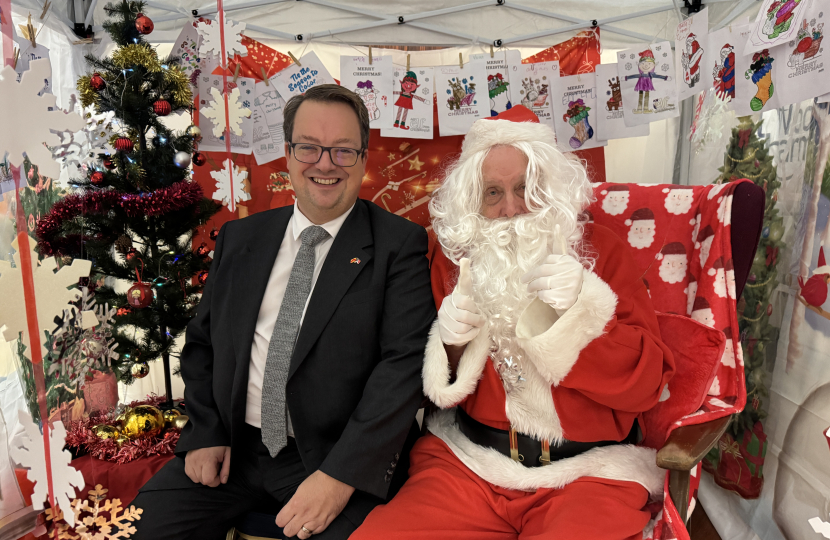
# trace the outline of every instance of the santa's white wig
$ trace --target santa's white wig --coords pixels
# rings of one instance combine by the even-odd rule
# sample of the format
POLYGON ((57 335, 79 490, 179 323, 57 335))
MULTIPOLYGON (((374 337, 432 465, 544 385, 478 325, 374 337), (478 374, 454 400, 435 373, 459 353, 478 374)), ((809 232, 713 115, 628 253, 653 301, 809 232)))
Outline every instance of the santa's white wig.
MULTIPOLYGON (((475 122, 464 140, 460 157, 449 169, 443 183, 435 192, 429 205, 433 228, 439 242, 448 258, 456 263, 481 241, 479 234, 492 221, 481 214, 483 199, 483 184, 482 165, 490 150, 498 146, 513 146, 527 158, 525 200, 529 214, 516 219, 515 231, 518 236, 537 237, 554 241, 554 228, 557 223, 568 241, 569 253, 591 267, 591 259, 580 249, 584 223, 587 219, 583 212, 594 198, 585 167, 578 159, 564 154, 557 149, 555 135, 551 128, 540 123, 499 120, 480 120, 475 122)), ((498 238, 484 239, 500 243, 498 238)))

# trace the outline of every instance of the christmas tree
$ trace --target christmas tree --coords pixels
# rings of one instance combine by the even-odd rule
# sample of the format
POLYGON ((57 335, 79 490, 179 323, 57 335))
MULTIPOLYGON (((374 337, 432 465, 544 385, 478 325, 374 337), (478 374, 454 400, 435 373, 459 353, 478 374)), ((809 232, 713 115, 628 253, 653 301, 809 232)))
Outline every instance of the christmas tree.
POLYGON ((111 18, 104 27, 118 47, 109 58, 85 57, 92 71, 77 81, 82 107, 93 106, 97 114, 114 113, 116 132, 110 142, 115 151, 99 154, 95 164, 85 168, 84 177, 76 181, 78 192, 60 200, 37 224, 38 248, 42 256, 79 257, 93 261, 89 283, 98 304, 117 308, 110 331, 120 357, 111 361, 111 368, 121 382, 128 383, 148 373, 148 362, 161 358, 164 363, 167 397, 170 401, 170 354, 175 356, 174 343, 194 313, 210 265, 208 246, 192 249, 192 230, 203 225, 220 208, 204 196, 198 184, 190 180, 189 163, 204 164, 204 157, 196 150, 201 135, 196 125, 175 134, 159 118, 175 112, 190 112, 193 99, 188 79, 173 56, 161 59, 144 38, 154 28, 151 20, 142 14, 144 2, 123 0, 104 7, 111 18), (115 291, 117 281, 133 282, 127 293, 115 291))
POLYGON ((748 116, 738 118, 739 124, 734 128, 724 156, 724 164, 719 170, 721 174, 715 183, 723 183, 746 178, 763 188, 765 195, 765 207, 761 238, 751 268, 750 273, 737 309, 747 391, 747 404, 744 410, 736 416, 730 427, 733 436, 738 440, 760 420, 766 415, 762 407, 764 398, 768 396, 768 372, 765 366, 767 350, 777 340, 777 330, 769 321, 772 311, 770 299, 778 283, 777 262, 784 232, 783 221, 776 206, 780 184, 772 158, 766 146, 766 142, 757 136, 762 121, 756 123, 748 116))

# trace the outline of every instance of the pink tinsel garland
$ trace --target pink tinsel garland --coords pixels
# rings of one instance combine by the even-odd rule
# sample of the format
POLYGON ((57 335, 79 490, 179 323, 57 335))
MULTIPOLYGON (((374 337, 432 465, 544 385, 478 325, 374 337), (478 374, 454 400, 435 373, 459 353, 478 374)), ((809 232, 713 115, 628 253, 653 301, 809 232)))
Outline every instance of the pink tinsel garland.
POLYGON ((130 217, 145 216, 155 216, 182 209, 197 203, 203 198, 203 191, 197 182, 180 182, 171 186, 144 194, 124 194, 115 190, 90 192, 68 196, 55 204, 48 213, 37 221, 36 232, 39 242, 40 253, 47 256, 60 252, 60 241, 57 237, 63 223, 82 214, 105 214, 115 207, 119 207, 130 217))
MULTIPOLYGON (((112 411, 99 411, 89 415, 86 419, 71 423, 65 441, 66 445, 72 448, 82 449, 95 458, 120 464, 124 464, 139 458, 173 453, 180 436, 180 429, 170 428, 163 430, 156 436, 128 441, 120 446, 112 439, 101 439, 94 434, 93 427, 98 425, 105 424, 121 429, 115 420, 116 414, 112 411)), ((145 400, 132 402, 129 406, 148 405, 157 406, 165 401, 165 397, 155 396, 150 396, 145 400)))

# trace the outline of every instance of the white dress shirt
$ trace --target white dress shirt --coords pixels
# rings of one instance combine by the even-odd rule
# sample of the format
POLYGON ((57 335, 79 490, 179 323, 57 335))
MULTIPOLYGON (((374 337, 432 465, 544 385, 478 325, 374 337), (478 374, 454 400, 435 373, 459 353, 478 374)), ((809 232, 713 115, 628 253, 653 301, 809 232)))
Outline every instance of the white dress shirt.
MULTIPOLYGON (((293 265, 302 243, 300 237, 303 230, 314 224, 304 216, 296 204, 294 212, 289 222, 277 256, 260 306, 251 349, 247 395, 245 422, 256 427, 261 427, 261 404, 263 379, 270 339, 278 316, 293 265)), ((301 325, 319 274, 335 238, 354 205, 338 218, 321 225, 331 236, 315 246, 315 263, 311 288, 300 323, 301 325)), ((287 434, 293 437, 293 427, 289 416, 287 420, 287 434)))

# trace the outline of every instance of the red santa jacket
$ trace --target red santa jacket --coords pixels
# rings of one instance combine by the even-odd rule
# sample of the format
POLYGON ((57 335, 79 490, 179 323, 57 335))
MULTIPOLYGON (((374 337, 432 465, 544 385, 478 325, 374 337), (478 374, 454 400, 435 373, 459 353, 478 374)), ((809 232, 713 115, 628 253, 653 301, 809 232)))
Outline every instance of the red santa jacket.
MULTIPOLYGON (((601 226, 589 225, 585 229, 586 248, 596 255, 594 271, 584 270, 582 291, 576 304, 560 317, 542 302, 536 299, 519 319, 517 337, 524 352, 522 386, 506 395, 497 371, 489 358, 490 340, 486 325, 467 347, 459 363, 456 380, 450 385, 447 355, 434 325, 427 347, 423 372, 425 393, 440 409, 451 409, 458 405, 479 422, 501 429, 512 428, 538 439, 549 439, 552 445, 565 439, 577 441, 623 440, 638 416, 654 406, 675 369, 672 355, 662 342, 654 309, 628 247, 613 232, 601 226)), ((452 411, 440 411, 428 421, 430 431, 444 440, 458 458, 486 481, 511 489, 534 490, 543 487, 558 488, 582 476, 639 482, 657 497, 662 493, 664 475, 655 465, 655 450, 627 445, 603 446, 544 467, 526 468, 505 456, 472 444, 455 426, 452 411)), ((453 291, 459 270, 437 247, 431 265, 433 291, 437 307, 453 291)))

